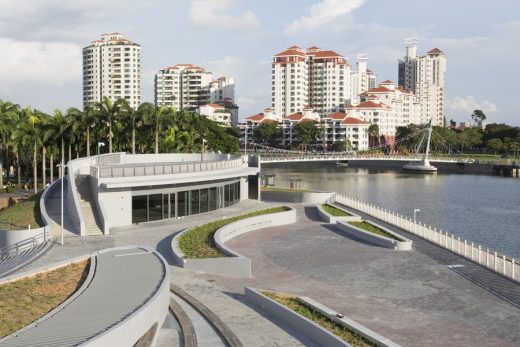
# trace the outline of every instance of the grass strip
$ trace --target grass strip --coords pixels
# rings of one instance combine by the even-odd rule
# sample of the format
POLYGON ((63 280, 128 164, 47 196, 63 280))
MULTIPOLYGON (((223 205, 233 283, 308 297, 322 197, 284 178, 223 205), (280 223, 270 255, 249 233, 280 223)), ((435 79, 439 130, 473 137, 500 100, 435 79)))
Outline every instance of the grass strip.
POLYGON ((312 321, 328 331, 339 337, 353 346, 356 347, 377 346, 376 344, 366 339, 355 332, 337 323, 320 313, 315 311, 300 301, 295 297, 287 296, 272 292, 264 291, 261 293, 281 304, 312 321))
POLYGON ((243 219, 260 215, 282 212, 290 210, 285 206, 280 207, 275 207, 257 211, 242 215, 237 216, 222 220, 216 221, 195 227, 180 237, 179 242, 179 247, 184 254, 184 258, 193 259, 228 257, 228 255, 221 251, 215 244, 214 239, 214 235, 217 230, 227 224, 243 219))
POLYGON ((0 337, 6 336, 22 328, 40 318, 62 303, 76 291, 80 287, 87 276, 90 264, 90 260, 86 260, 76 263, 30 277, 21 279, 17 281, 0 285, 0 337))
POLYGON ((309 192, 309 190, 301 189, 287 188, 283 188, 266 186, 262 186, 261 189, 261 191, 268 192, 309 192))
POLYGON ((0 211, 0 230, 23 230, 27 229, 29 224, 33 228, 38 228, 44 226, 40 211, 40 199, 43 192, 39 192, 38 194, 34 195, 28 199, 17 203, 7 208, 0 211))
POLYGON ((375 234, 389 238, 399 241, 404 241, 403 239, 399 238, 392 234, 384 230, 365 221, 360 221, 362 222, 349 222, 349 224, 369 232, 375 234))
POLYGON ((352 216, 353 215, 349 213, 334 206, 327 204, 321 204, 322 208, 328 213, 333 216, 338 217, 352 216))

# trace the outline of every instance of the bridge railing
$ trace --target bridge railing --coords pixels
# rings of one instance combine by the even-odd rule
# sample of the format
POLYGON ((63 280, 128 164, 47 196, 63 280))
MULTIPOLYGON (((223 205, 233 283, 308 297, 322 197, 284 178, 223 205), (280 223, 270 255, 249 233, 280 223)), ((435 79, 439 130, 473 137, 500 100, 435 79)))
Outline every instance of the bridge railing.
POLYGON ((356 199, 343 194, 336 193, 332 198, 332 201, 360 211, 418 236, 462 256, 468 259, 516 281, 520 281, 520 264, 515 259, 475 244, 452 234, 419 222, 414 222, 411 218, 356 199))

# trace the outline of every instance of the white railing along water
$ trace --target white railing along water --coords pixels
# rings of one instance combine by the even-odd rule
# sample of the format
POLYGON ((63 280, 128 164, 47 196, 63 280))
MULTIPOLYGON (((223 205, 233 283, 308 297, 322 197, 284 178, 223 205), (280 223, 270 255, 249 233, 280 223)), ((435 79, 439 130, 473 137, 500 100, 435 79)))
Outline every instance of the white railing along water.
POLYGON ((414 222, 412 218, 402 215, 396 213, 342 194, 337 193, 330 199, 335 202, 365 213, 383 221, 427 240, 466 258, 514 280, 519 281, 519 277, 520 265, 514 259, 498 253, 463 239, 452 234, 419 222, 414 222))

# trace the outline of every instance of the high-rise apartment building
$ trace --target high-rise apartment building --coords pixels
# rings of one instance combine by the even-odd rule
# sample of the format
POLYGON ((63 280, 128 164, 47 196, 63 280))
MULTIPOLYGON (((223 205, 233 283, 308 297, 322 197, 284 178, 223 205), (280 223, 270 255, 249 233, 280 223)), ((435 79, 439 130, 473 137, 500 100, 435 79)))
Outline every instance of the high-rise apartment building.
POLYGON ((405 41, 406 49, 406 55, 398 64, 398 73, 399 77, 398 82, 399 86, 404 88, 415 94, 420 104, 421 112, 421 122, 425 123, 432 118, 432 125, 444 125, 445 91, 446 56, 440 49, 436 48, 432 49, 425 56, 417 56, 417 39, 410 39, 405 41))
POLYGON ((142 98, 142 93, 141 82, 142 78, 141 61, 141 48, 139 44, 132 42, 127 39, 120 33, 113 33, 109 34, 102 34, 100 40, 93 41, 91 44, 83 49, 83 102, 85 106, 88 103, 101 101, 104 95, 114 101, 121 98, 127 100, 132 107, 137 108, 141 102, 142 98))
POLYGON ((367 69, 367 62, 368 54, 358 54, 357 56, 356 63, 357 71, 351 72, 351 93, 350 104, 355 105, 360 103, 359 95, 370 89, 375 88, 376 84, 376 76, 371 70, 367 69))
POLYGON ((293 46, 273 57, 272 68, 272 106, 277 114, 284 116, 301 111, 305 108, 312 108, 322 116, 345 109, 345 102, 351 98, 350 81, 350 66, 345 58, 332 50, 323 50, 314 46, 305 50, 297 46, 293 46))
POLYGON ((213 81, 212 73, 205 68, 191 64, 178 64, 159 71, 155 76, 155 101, 156 105, 164 105, 192 111, 197 111, 200 107, 208 104, 225 102, 234 104, 234 89, 235 83, 234 78, 228 77, 221 77, 213 81))

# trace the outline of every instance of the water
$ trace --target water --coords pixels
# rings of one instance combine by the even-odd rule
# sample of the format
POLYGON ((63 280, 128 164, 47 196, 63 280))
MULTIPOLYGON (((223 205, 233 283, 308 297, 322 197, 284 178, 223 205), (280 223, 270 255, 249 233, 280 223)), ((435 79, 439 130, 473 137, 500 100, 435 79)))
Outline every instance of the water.
POLYGON ((520 179, 494 176, 476 175, 448 174, 439 173, 435 175, 415 174, 398 171, 343 167, 337 166, 333 163, 294 163, 290 164, 263 164, 261 174, 275 174, 275 185, 279 187, 290 187, 289 179, 295 177, 302 178, 299 187, 304 189, 341 192, 406 216, 413 217, 413 209, 421 209, 417 219, 422 222, 452 233, 478 245, 520 259, 520 179))

